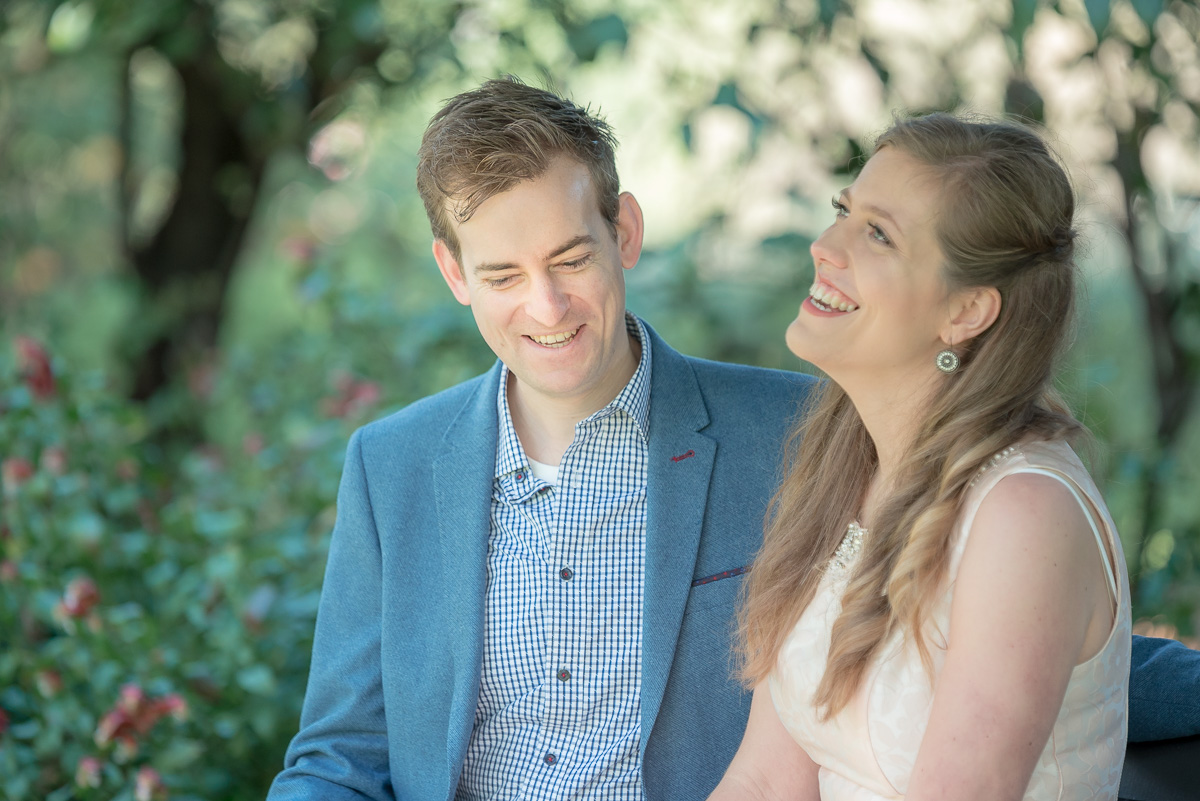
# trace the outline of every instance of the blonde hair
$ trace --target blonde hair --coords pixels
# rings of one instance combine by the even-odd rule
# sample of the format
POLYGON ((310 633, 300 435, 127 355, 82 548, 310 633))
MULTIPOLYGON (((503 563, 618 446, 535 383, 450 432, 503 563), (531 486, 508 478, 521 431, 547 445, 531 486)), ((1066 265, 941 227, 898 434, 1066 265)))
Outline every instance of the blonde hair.
MULTIPOLYGON (((874 151, 893 146, 924 164, 941 187, 936 233, 944 258, 943 277, 949 289, 994 286, 1001 294, 1001 311, 994 325, 961 348, 962 368, 947 376, 898 469, 889 496, 881 503, 847 585, 815 703, 824 718, 837 713, 849 702, 886 639, 898 628, 913 640, 932 681, 932 663, 921 627, 931 603, 940 595, 948 564, 952 530, 965 489, 983 464, 1002 448, 1026 438, 1058 439, 1082 429, 1051 387, 1055 363, 1067 340, 1075 295, 1074 196, 1065 171, 1035 132, 1010 122, 972 122, 941 113, 896 122, 879 138, 874 151)), ((772 671, 786 637, 812 599, 823 572, 862 501, 878 463, 874 445, 850 399, 838 385, 826 381, 790 437, 785 476, 771 503, 763 546, 748 577, 739 611, 741 679, 751 687, 772 671)))

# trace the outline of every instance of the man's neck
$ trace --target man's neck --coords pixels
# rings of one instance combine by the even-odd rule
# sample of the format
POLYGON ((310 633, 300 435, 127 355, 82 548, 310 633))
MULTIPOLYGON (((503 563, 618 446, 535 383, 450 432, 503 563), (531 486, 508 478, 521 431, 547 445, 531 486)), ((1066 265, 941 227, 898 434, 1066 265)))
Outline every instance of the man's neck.
POLYGON ((510 413, 516 434, 527 456, 548 465, 558 465, 574 438, 575 426, 581 421, 608 405, 628 383, 638 366, 641 350, 636 337, 629 335, 630 351, 628 357, 622 360, 621 369, 614 370, 610 380, 599 386, 592 392, 570 397, 554 397, 531 391, 510 372, 508 377, 507 393, 510 413))

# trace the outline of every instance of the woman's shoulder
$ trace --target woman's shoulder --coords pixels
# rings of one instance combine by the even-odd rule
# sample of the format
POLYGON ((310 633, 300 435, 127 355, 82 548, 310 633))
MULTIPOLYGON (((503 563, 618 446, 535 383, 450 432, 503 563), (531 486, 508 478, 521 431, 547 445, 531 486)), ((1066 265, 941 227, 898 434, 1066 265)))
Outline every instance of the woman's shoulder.
POLYGON ((980 531, 1009 531, 1004 537, 1015 545, 1019 539, 1041 556, 1053 557, 1047 550, 1068 545, 1083 549, 1092 540, 1090 519, 1093 507, 1103 515, 1103 503, 1089 474, 1074 450, 1064 441, 1035 440, 1018 443, 1004 448, 985 463, 967 488, 958 521, 952 565, 955 569, 968 539, 976 537, 980 531), (1063 533, 1072 532, 1068 542, 1046 538, 1047 530, 1063 533))

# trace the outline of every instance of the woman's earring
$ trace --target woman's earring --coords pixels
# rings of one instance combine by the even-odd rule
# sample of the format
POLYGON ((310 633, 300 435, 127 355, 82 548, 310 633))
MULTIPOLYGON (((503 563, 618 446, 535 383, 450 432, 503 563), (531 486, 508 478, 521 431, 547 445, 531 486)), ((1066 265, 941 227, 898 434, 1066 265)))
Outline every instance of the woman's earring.
POLYGON ((935 362, 938 369, 944 373, 953 373, 959 369, 961 362, 960 358, 954 351, 947 348, 939 352, 936 357, 935 362))

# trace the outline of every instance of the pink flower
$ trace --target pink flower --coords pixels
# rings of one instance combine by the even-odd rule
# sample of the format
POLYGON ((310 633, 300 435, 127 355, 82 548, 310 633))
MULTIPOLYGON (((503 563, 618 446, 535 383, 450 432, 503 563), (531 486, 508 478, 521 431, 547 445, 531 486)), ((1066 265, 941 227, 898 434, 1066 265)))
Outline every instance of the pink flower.
POLYGON ((162 717, 169 715, 180 721, 186 719, 188 712, 187 702, 180 695, 173 693, 154 699, 149 698, 138 684, 130 683, 122 687, 118 699, 113 708, 102 717, 94 733, 94 740, 99 747, 105 747, 111 743, 116 743, 119 756, 130 758, 137 753, 138 743, 137 738, 149 732, 162 717))
POLYGON ((116 707, 119 710, 131 716, 137 716, 147 703, 146 695, 140 686, 134 683, 127 683, 121 687, 116 707))
POLYGON ((337 396, 324 398, 320 407, 326 416, 341 418, 352 417, 376 404, 382 395, 378 383, 358 379, 346 372, 338 372, 332 377, 337 396))
POLYGON ((99 759, 93 756, 82 757, 78 763, 75 778, 76 785, 82 788, 98 788, 102 780, 101 774, 102 764, 99 759))
POLYGON ((27 460, 20 457, 8 457, 0 466, 0 476, 2 476, 5 489, 11 492, 29 480, 34 474, 34 466, 27 460))
POLYGON ((67 452, 63 447, 55 445, 45 448, 41 455, 41 466, 44 470, 52 475, 61 476, 66 472, 67 466, 67 452))
POLYGON ((67 587, 62 600, 63 611, 70 617, 79 618, 86 616, 100 600, 99 592, 94 582, 89 577, 81 577, 72 580, 67 587))
POLYGON ((18 360, 25 383, 36 400, 51 400, 56 395, 56 382, 51 367, 48 353, 40 343, 30 337, 18 336, 15 341, 18 360))
POLYGON ((16 580, 19 574, 18 566, 10 560, 4 560, 0 562, 0 583, 8 583, 16 580))
POLYGON ((9 727, 9 717, 3 708, 0 708, 0 737, 3 736, 9 727))
POLYGON ((159 716, 166 715, 170 715, 178 721, 185 721, 189 713, 189 708, 185 699, 177 693, 171 693, 156 700, 153 704, 153 710, 159 716))
POLYGON ((166 789, 158 772, 147 766, 140 768, 136 776, 135 793, 135 801, 153 801, 157 799, 163 799, 167 797, 166 789))

